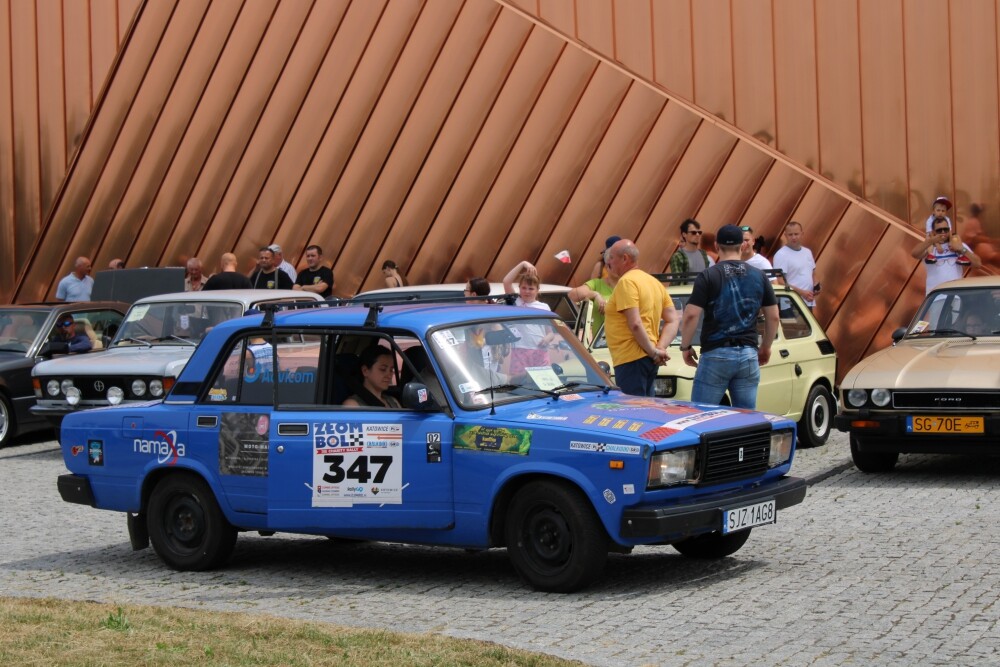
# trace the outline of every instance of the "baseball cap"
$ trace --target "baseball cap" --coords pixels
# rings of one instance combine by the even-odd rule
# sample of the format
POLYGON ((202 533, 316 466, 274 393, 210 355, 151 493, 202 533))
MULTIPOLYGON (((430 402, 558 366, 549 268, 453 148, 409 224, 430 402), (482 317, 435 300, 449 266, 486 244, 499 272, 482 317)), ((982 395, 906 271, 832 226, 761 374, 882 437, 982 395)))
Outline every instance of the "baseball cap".
POLYGON ((618 236, 611 236, 606 239, 605 244, 605 250, 609 249, 616 243, 622 239, 618 236))
POLYGON ((282 252, 281 247, 280 245, 275 243, 268 246, 268 249, 272 251, 274 253, 280 253, 282 252))
POLYGON ((932 206, 936 204, 945 204, 946 210, 950 210, 952 207, 952 203, 947 197, 943 196, 939 196, 933 201, 932 206))
POLYGON ((719 229, 716 236, 716 240, 717 244, 730 246, 735 245, 741 245, 743 242, 743 233, 739 226, 728 224, 719 229))

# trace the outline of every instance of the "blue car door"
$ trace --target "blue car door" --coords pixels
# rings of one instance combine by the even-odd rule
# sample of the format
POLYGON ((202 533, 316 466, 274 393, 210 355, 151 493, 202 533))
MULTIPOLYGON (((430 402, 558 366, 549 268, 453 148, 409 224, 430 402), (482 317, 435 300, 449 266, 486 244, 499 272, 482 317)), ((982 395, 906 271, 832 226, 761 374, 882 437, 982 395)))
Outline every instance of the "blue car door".
POLYGON ((453 420, 441 412, 428 413, 402 409, 338 408, 320 411, 275 411, 270 426, 270 471, 268 479, 268 525, 269 529, 317 532, 370 528, 447 529, 454 525, 451 433, 453 420))

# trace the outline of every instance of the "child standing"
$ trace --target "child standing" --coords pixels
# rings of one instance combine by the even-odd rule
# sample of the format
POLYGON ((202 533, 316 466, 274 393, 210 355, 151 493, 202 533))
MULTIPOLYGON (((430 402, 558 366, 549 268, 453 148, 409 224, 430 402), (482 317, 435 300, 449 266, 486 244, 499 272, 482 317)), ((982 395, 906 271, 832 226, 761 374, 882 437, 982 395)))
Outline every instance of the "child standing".
MULTIPOLYGON (((947 215, 952 206, 952 202, 945 196, 939 196, 932 202, 932 211, 925 224, 926 237, 929 239, 935 236, 933 229, 935 219, 940 218, 947 220, 953 237, 958 237, 958 230, 947 215)), ((937 262, 937 257, 932 247, 925 257, 924 262, 928 264, 933 264, 937 262)), ((964 253, 960 253, 956 260, 956 264, 963 266, 967 266, 971 264, 970 260, 964 253)))

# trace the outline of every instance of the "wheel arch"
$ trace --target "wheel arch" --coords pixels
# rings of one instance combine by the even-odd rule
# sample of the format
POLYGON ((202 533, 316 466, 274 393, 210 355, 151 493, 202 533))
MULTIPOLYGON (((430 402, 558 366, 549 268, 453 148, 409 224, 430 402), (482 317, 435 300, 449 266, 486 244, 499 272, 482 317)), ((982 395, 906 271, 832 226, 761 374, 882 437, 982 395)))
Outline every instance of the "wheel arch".
POLYGON ((596 491, 592 485, 588 484, 586 479, 570 470, 555 470, 551 471, 525 471, 511 476, 504 480, 493 497, 493 502, 490 510, 489 531, 489 540, 492 547, 506 546, 504 527, 510 505, 517 492, 528 484, 538 481, 549 481, 562 484, 579 491, 587 501, 601 523, 610 542, 616 542, 609 524, 610 518, 600 511, 599 505, 595 502, 594 495, 596 491))
POLYGON ((141 484, 139 501, 140 505, 140 513, 145 514, 153 491, 162 480, 174 476, 187 476, 199 479, 208 486, 226 519, 231 521, 231 513, 224 495, 213 481, 212 477, 205 470, 192 466, 155 466, 147 472, 141 484))

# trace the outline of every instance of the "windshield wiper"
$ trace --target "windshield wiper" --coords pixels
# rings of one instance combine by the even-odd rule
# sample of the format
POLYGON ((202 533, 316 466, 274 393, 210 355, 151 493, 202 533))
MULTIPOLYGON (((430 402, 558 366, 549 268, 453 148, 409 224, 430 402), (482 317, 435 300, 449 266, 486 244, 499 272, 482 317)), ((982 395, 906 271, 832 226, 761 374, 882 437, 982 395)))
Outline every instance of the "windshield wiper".
POLYGON ((154 346, 148 341, 131 337, 125 337, 118 342, 122 340, 129 341, 137 343, 142 344, 150 348, 154 346))
POLYGON ((928 337, 940 335, 943 336, 956 336, 968 337, 973 340, 977 340, 977 337, 966 332, 955 329, 948 328, 946 329, 938 329, 926 330, 910 334, 906 337, 928 337))
POLYGON ((478 390, 474 393, 479 394, 498 392, 511 392, 518 389, 530 391, 537 391, 542 392, 554 398, 558 398, 559 394, 556 390, 548 390, 535 387, 529 387, 524 385, 514 384, 504 384, 500 385, 496 385, 478 390))
POLYGON ((153 339, 153 342, 162 342, 172 340, 176 340, 189 345, 197 346, 197 343, 187 339, 174 335, 165 336, 153 339))
POLYGON ((562 390, 578 388, 579 387, 593 387, 602 390, 604 394, 608 394, 610 391, 610 386, 595 383, 572 381, 553 388, 551 391, 558 392, 562 390))

